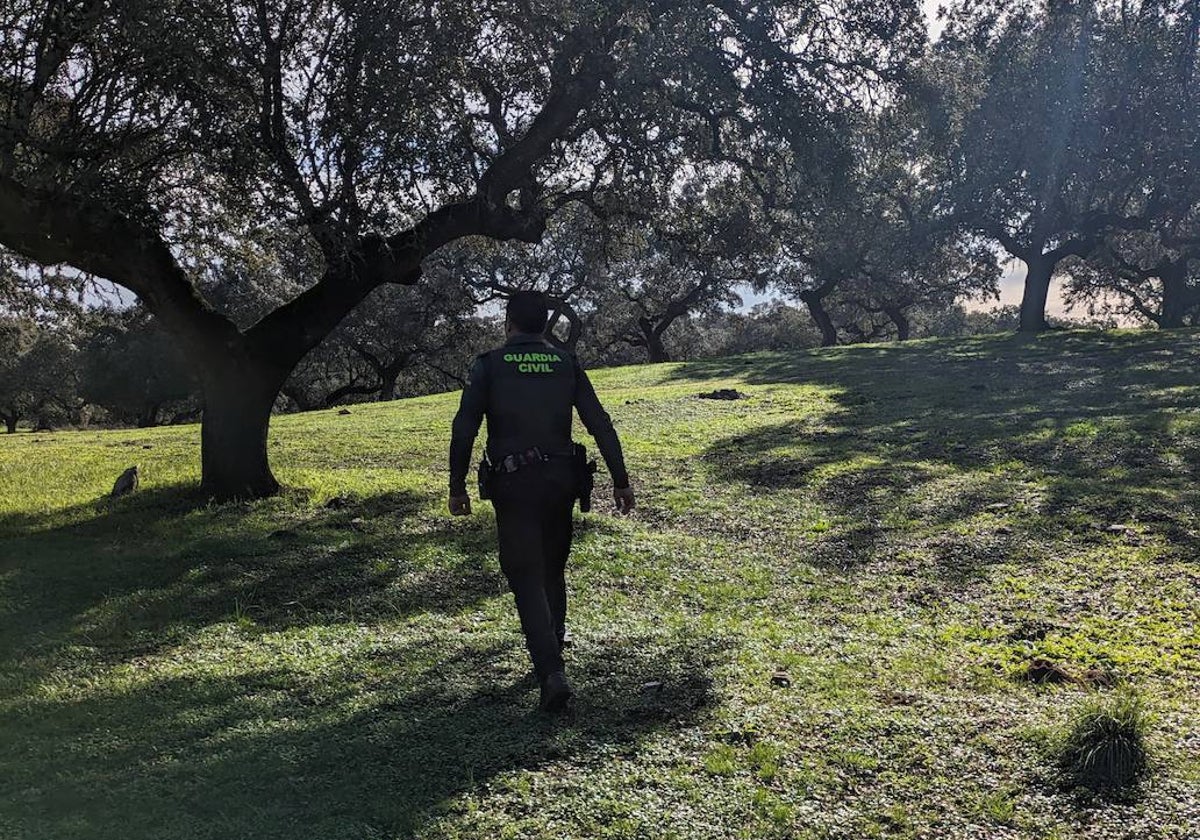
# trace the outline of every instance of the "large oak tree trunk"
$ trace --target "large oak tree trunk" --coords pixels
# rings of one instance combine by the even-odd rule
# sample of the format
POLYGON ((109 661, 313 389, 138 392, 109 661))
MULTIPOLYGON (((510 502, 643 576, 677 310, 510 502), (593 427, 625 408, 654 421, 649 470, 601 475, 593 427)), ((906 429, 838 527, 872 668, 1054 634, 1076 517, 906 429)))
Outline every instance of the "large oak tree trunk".
POLYGON ((897 341, 908 341, 911 335, 911 321, 901 307, 884 307, 884 313, 893 323, 897 329, 897 341))
POLYGON ((1159 327, 1163 329, 1175 329, 1183 327, 1185 317, 1196 303, 1187 282, 1187 264, 1185 260, 1163 268, 1160 274, 1163 292, 1160 317, 1158 321, 1159 327))
POLYGON ((268 463, 267 440, 271 411, 284 377, 260 365, 223 368, 217 371, 206 371, 204 378, 204 407, 201 432, 202 491, 220 499, 246 499, 273 495, 280 489, 268 463))
POLYGON ((1047 330, 1049 326, 1044 316, 1051 282, 1056 264, 1054 260, 1044 257, 1026 259, 1027 270, 1022 301, 1020 307, 1019 331, 1025 333, 1035 333, 1047 330))
POLYGON ((800 293, 799 297, 805 304, 822 335, 822 346, 828 347, 838 345, 838 334, 837 329, 830 315, 823 305, 823 298, 814 292, 808 291, 800 293))
POLYGON ((378 401, 391 401, 397 399, 398 378, 409 365, 409 356, 406 355, 385 367, 380 373, 380 385, 378 393, 378 401))
POLYGON ((660 334, 653 334, 647 338, 647 350, 650 363, 661 363, 671 361, 671 357, 665 346, 660 334))
POLYGON ((649 363, 670 362, 671 358, 662 339, 662 335, 667 325, 661 324, 657 325, 645 316, 638 319, 638 325, 642 335, 641 343, 647 350, 649 363))
POLYGON ((644 318, 642 326, 649 362, 654 363, 670 362, 671 358, 662 339, 663 330, 652 325, 644 318))
POLYGON ((17 432, 18 420, 18 416, 12 415, 14 416, 5 416, 4 418, 7 431, 8 434, 14 434, 17 432))
POLYGON ((137 423, 138 428, 150 428, 158 425, 160 406, 156 405, 143 407, 143 410, 138 414, 137 423))

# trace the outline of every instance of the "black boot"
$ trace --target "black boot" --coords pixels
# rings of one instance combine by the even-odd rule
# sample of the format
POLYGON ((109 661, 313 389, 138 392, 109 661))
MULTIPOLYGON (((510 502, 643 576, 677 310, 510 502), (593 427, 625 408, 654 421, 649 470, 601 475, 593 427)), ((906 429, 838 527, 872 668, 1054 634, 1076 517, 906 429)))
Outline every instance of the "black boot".
POLYGON ((573 695, 573 691, 563 672, 555 671, 547 676, 542 682, 539 709, 547 713, 556 714, 567 710, 573 695))

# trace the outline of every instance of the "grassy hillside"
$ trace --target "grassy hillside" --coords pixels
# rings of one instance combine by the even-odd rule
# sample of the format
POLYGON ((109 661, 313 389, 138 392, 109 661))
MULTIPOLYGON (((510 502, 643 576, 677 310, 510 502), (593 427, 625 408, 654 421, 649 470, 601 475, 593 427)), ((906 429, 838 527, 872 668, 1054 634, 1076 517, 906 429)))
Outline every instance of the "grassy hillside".
POLYGON ((582 518, 572 568, 570 672, 580 692, 575 718, 551 722, 531 713, 536 697, 510 599, 495 564, 490 506, 461 521, 443 513, 451 395, 276 419, 272 428, 272 462, 289 492, 258 504, 196 507, 198 428, 15 435, 0 442, 0 838, 180 838, 801 837, 1194 838, 1200 835, 1200 541, 1200 348, 1194 335, 1064 333, 1026 342, 1003 337, 600 371, 594 378, 624 437, 641 509, 627 521, 595 513, 582 518), (1025 664, 1039 656, 1077 674, 1094 667, 1137 689, 1152 711, 1153 776, 1133 795, 1111 802, 1062 790, 1047 754, 1072 710, 1094 689, 1022 681, 1025 664), (101 499, 123 468, 140 464, 144 488, 130 500, 101 499), (697 398, 713 388, 736 388, 749 398, 725 402, 697 398))

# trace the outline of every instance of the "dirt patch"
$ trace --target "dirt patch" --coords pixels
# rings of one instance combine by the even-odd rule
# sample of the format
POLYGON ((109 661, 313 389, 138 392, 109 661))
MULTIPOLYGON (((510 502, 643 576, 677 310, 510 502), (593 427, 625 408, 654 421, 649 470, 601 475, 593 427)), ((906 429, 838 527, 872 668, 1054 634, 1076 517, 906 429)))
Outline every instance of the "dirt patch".
POLYGON ((717 389, 710 392, 703 392, 697 395, 700 399, 731 401, 746 399, 750 396, 734 389, 717 389))
POLYGON ((1076 678, 1064 665, 1042 658, 1037 658, 1030 661, 1019 675, 1024 680, 1038 684, 1062 684, 1076 682, 1076 678))

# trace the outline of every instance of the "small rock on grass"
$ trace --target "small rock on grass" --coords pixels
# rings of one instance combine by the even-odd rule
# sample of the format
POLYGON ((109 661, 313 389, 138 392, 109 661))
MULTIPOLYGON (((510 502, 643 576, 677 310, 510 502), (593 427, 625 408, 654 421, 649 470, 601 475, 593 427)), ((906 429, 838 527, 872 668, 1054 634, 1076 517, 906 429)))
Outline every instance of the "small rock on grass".
POLYGON ((907 706, 915 704, 920 698, 918 694, 897 690, 887 690, 882 693, 879 698, 885 705, 900 706, 907 706))
POLYGON ((139 481, 139 469, 136 465, 127 469, 119 476, 114 485, 110 494, 112 498, 120 497, 134 492, 138 489, 139 481))
POLYGON ((1035 620, 1022 622, 1017 625, 1007 634, 1006 638, 1011 641, 1019 641, 1034 642, 1044 640, 1049 633, 1062 629, 1051 622, 1035 620))
POLYGON ((758 736, 756 732, 748 730, 731 730, 720 734, 720 739, 726 743, 733 745, 738 745, 753 746, 758 740, 758 736))
POLYGON ((780 687, 791 687, 791 681, 790 676, 786 671, 780 670, 773 673, 770 680, 772 685, 780 687))

